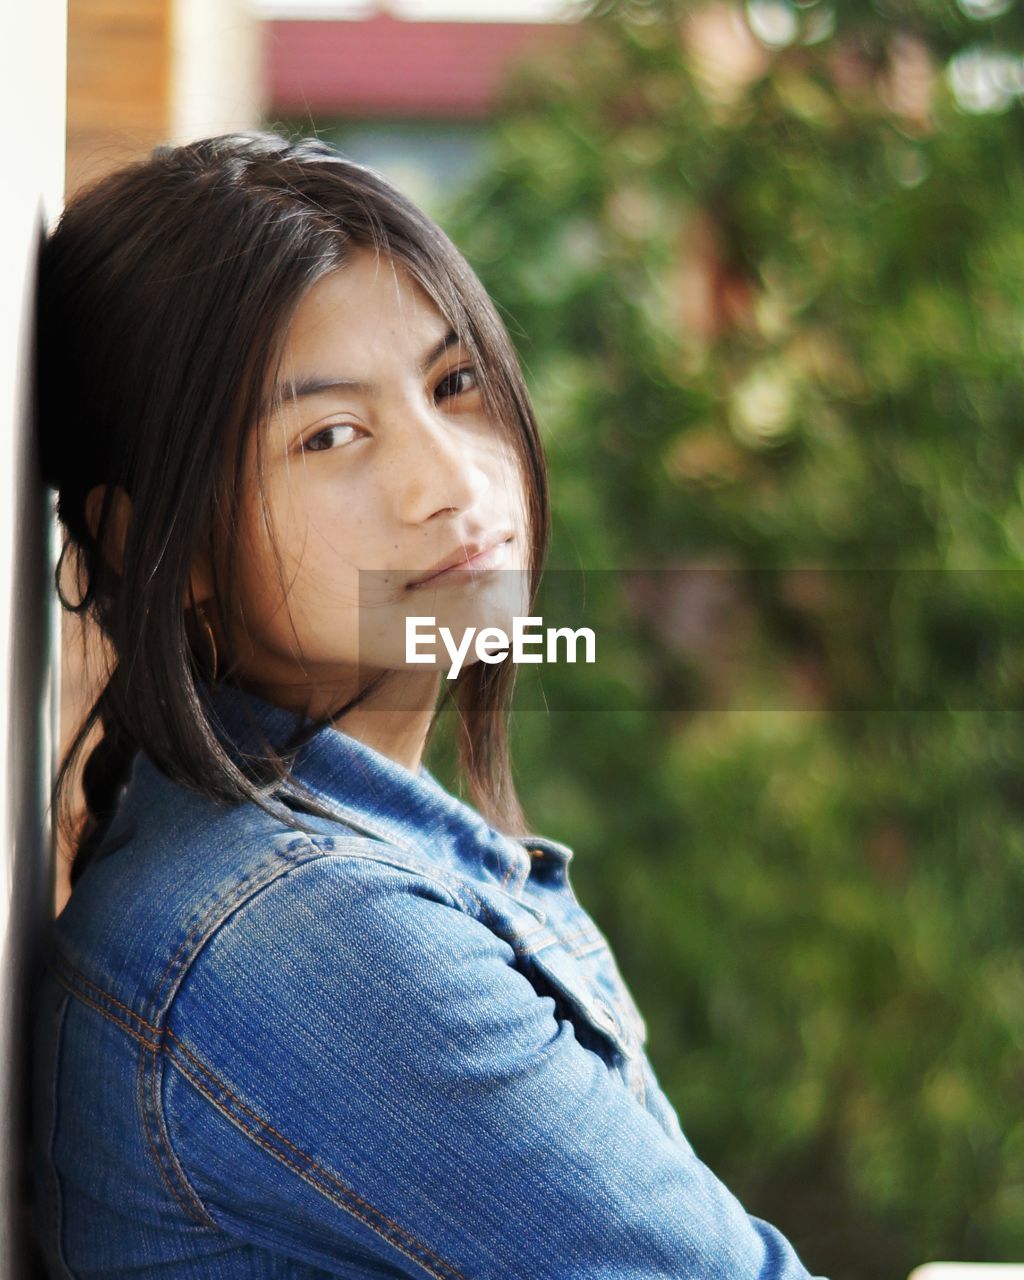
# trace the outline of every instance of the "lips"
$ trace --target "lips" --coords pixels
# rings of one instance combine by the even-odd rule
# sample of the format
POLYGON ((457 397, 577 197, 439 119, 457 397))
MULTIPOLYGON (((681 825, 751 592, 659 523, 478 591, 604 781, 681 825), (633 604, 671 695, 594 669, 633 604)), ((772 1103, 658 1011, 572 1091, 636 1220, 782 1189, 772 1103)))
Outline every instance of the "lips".
POLYGON ((480 561, 481 567, 488 553, 510 541, 513 535, 508 530, 477 540, 461 543, 457 549, 442 559, 426 572, 406 584, 407 589, 414 588, 430 581, 450 569, 465 565, 467 569, 473 569, 473 562, 480 561))

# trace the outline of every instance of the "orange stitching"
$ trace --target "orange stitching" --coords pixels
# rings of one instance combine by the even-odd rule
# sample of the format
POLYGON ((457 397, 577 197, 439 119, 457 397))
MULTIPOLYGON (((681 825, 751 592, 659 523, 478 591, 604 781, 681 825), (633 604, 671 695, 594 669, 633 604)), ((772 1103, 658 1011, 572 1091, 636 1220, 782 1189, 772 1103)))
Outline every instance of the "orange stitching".
POLYGON ((576 939, 585 938, 589 944, 591 942, 605 943, 605 939, 595 924, 589 924, 583 928, 564 936, 560 939, 563 943, 567 943, 576 939))
MULTIPOLYGON (((501 882, 500 887, 502 891, 509 891, 510 884, 515 873, 521 871, 525 873, 519 878, 515 888, 520 890, 529 878, 530 874, 530 860, 528 856, 524 865, 521 857, 517 858, 510 858, 510 863, 505 875, 501 882)), ((528 852, 520 845, 519 853, 528 852)))
MULTIPOLYGON (((198 1216, 194 1208, 183 1200, 179 1191, 172 1183, 162 1161, 159 1150, 151 1132, 145 1091, 147 1050, 145 1046, 140 1054, 138 1097, 139 1105, 146 1142, 153 1161, 166 1188, 186 1216, 206 1226, 216 1226, 201 1204, 202 1216, 198 1216)), ((151 1099, 156 1100, 151 1083, 149 1092, 151 1099)), ((155 1050, 151 1050, 153 1059, 154 1073, 156 1056, 155 1050)))
POLYGON ((148 1042, 137 1030, 81 991, 75 989, 67 979, 51 967, 54 978, 71 994, 121 1028, 128 1034, 148 1049, 154 1049, 159 1047, 148 1042))
MULTIPOLYGON (((198 1069, 214 1081, 222 1093, 257 1124, 275 1136, 284 1145, 307 1161, 309 1166, 329 1182, 333 1182, 344 1195, 351 1197, 400 1235, 405 1237, 426 1255, 435 1260, 441 1270, 429 1269, 441 1280, 465 1280, 461 1273, 451 1267, 439 1256, 353 1191, 342 1183, 300 1148, 291 1142, 244 1104, 192 1053, 170 1028, 166 1026, 163 1030, 163 1038, 173 1040, 198 1069)), ((74 990, 61 974, 55 972, 55 976, 64 988, 136 1039, 146 1049, 153 1053, 167 1045, 150 1044, 139 1032, 82 992, 74 990)), ((250 1136, 272 1154, 291 1167, 308 1181, 307 1173, 284 1154, 247 1129, 250 1136)), ((344 1202, 342 1198, 331 1194, 329 1189, 321 1187, 321 1191, 387 1239, 387 1235, 366 1216, 344 1202)), ((216 1099, 181 1062, 177 1060, 176 1064, 201 1092, 222 1111, 216 1099)), ((411 1253, 395 1240, 389 1240, 402 1254, 424 1266, 424 1260, 411 1253)), ((91 986, 96 987, 83 975, 78 975, 91 986)), ((138 1020, 148 1026, 142 1018, 138 1020)))
MULTIPOLYGON (((143 1084, 144 1078, 145 1050, 155 1053, 158 1047, 151 1044, 131 1026, 82 992, 74 989, 64 976, 51 967, 51 971, 58 982, 64 989, 126 1032, 142 1046, 144 1052, 141 1056, 137 1084, 137 1102, 142 1116, 145 1139, 151 1155, 163 1182, 172 1196, 187 1215, 196 1221, 196 1213, 182 1202, 178 1193, 168 1180, 150 1134, 143 1084)), ((212 1219, 198 1219, 205 1225, 217 1226, 212 1219)))
MULTIPOLYGON (((166 1158, 168 1169, 167 1178, 173 1177, 179 1184, 181 1191, 193 1204, 193 1211, 197 1210, 204 1225, 220 1230, 199 1196, 190 1184, 170 1143, 170 1139, 162 1122, 162 1107, 157 1094, 157 1078, 158 1054, 154 1049, 151 1053, 151 1062, 149 1074, 150 1095, 154 1132, 154 1145, 158 1151, 162 1150, 166 1158)), ((144 1050, 142 1057, 147 1056, 144 1050)))
POLYGON ((292 866, 281 867, 279 860, 302 846, 316 848, 304 836, 291 841, 283 850, 273 849, 267 851, 272 860, 257 873, 255 869, 238 882, 228 897, 217 897, 205 910, 179 945, 157 982, 151 1002, 153 1008, 158 1009, 164 986, 182 954, 204 930, 208 922, 219 913, 224 914, 232 909, 240 898, 251 889, 258 890, 277 877, 270 873, 285 874, 292 866))
POLYGON ((595 929, 595 925, 589 925, 572 933, 564 935, 560 935, 560 941, 567 942, 584 935, 593 933, 595 929))
MULTIPOLYGON (((243 1103, 168 1030, 185 1055, 195 1063, 198 1069, 211 1079, 226 1097, 263 1129, 270 1133, 307 1162, 305 1169, 258 1134, 246 1128, 250 1137, 272 1155, 290 1167, 318 1190, 379 1234, 406 1256, 428 1269, 441 1280, 466 1280, 463 1275, 432 1250, 343 1183, 300 1148, 291 1142, 243 1103), (379 1222, 386 1224, 425 1256, 419 1256, 410 1252, 381 1229, 379 1222), (312 1184, 310 1176, 312 1172, 339 1188, 341 1195, 332 1194, 329 1187, 312 1184), (348 1202, 348 1197, 364 1208, 367 1212, 361 1212, 348 1202), (425 1261, 425 1257, 433 1260, 440 1269, 436 1270, 425 1261), (376 1224, 370 1215, 379 1220, 376 1224)), ((176 1062, 179 1068, 194 1085, 223 1114, 224 1108, 210 1090, 182 1062, 176 1062)))
POLYGON ((572 956, 578 959, 582 959, 597 954, 603 954, 606 948, 604 943, 600 940, 596 939, 591 939, 582 943, 575 947, 566 949, 572 956))
MULTIPOLYGON (((516 930, 514 935, 516 940, 520 943, 524 943, 535 938, 539 933, 542 937, 546 933, 553 943, 558 941, 557 936, 545 923, 539 923, 525 933, 516 930)), ((544 943, 546 947, 550 943, 544 943)))
POLYGON ((54 957, 49 967, 54 976, 62 980, 62 985, 74 994, 75 993, 69 983, 77 980, 91 988, 99 995, 127 1013, 144 1027, 159 1037, 160 1029, 153 1024, 149 1023, 132 1009, 92 981, 67 960, 58 955, 54 957), (68 973, 68 979, 64 982, 54 965, 62 966, 68 973))

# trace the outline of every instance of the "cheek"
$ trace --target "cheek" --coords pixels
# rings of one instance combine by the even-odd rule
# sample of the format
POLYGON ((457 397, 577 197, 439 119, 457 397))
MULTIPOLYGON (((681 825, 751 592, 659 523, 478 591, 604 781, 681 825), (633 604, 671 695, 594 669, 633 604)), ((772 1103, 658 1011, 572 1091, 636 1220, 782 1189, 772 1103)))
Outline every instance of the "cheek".
POLYGON ((264 512, 254 507, 243 512, 237 549, 238 579, 246 616, 252 626, 277 628, 290 626, 288 613, 296 624, 322 607, 346 601, 357 602, 358 575, 347 554, 351 536, 339 511, 325 511, 286 489, 280 493, 269 490, 264 512))
POLYGON ((517 460, 513 460, 504 471, 502 477, 507 497, 506 511, 518 536, 514 561, 518 568, 528 568, 532 557, 530 545, 532 531, 528 489, 517 460))

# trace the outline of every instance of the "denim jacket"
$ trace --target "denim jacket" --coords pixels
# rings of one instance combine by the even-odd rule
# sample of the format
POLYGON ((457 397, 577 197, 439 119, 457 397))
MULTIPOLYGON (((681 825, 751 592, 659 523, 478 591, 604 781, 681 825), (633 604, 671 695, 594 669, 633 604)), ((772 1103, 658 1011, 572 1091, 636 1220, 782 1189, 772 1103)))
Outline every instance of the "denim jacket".
MULTIPOLYGON (((220 805, 174 783, 139 752, 114 822, 55 925, 34 1008, 33 1181, 36 1231, 52 1277, 266 1278, 303 1277, 432 1277, 436 1280, 651 1280, 657 1277, 795 1280, 808 1274, 778 1231, 747 1213, 693 1152, 644 1052, 646 1028, 603 935, 574 895, 568 875, 572 849, 550 838, 502 836, 423 768, 416 774, 342 732, 326 727, 300 751, 293 774, 334 816, 304 817, 305 833, 249 804, 220 805)), ((294 716, 237 690, 221 689, 214 702, 231 742, 283 741, 294 716)))

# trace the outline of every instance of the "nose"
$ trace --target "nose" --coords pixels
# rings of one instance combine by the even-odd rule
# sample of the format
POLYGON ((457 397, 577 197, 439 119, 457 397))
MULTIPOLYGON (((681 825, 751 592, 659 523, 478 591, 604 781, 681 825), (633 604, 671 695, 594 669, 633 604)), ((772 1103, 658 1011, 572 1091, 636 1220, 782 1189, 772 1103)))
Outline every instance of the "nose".
POLYGON ((394 434, 395 449, 391 462, 395 479, 393 490, 399 519, 408 524, 420 524, 443 511, 454 512, 467 510, 484 501, 491 487, 491 478, 480 457, 456 422, 428 405, 406 405, 401 412, 404 429, 394 434))

